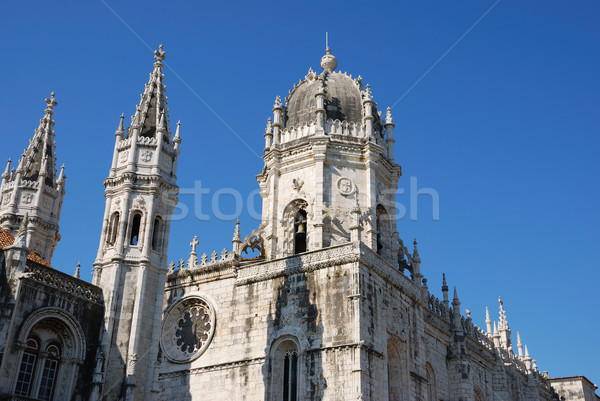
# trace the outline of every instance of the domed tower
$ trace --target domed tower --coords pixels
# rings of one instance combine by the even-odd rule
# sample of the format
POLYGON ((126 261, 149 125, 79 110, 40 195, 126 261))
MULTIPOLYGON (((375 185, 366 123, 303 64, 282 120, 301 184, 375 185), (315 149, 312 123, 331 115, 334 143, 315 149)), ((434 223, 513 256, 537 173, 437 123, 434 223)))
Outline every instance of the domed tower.
POLYGON ((176 174, 180 140, 179 123, 174 137, 169 128, 166 88, 162 71, 165 54, 161 45, 155 56, 156 61, 130 126, 125 130, 122 116, 115 134, 116 138, 111 169, 104 182, 106 202, 103 227, 97 256, 94 266, 93 284, 102 288, 105 306, 105 330, 102 337, 102 352, 96 374, 98 383, 104 382, 103 394, 110 399, 150 399, 155 387, 160 319, 167 269, 167 253, 171 216, 177 201, 178 188, 176 174))
POLYGON ((318 74, 311 69, 290 92, 284 103, 277 96, 273 109, 273 119, 269 118, 265 134, 264 169, 257 177, 263 199, 262 225, 266 256, 270 259, 318 249, 351 241, 360 240, 392 263, 397 263, 397 238, 394 196, 402 168, 395 163, 393 153, 393 123, 389 107, 384 119, 373 99, 369 85, 363 86, 362 79, 337 71, 337 60, 328 48, 321 60, 322 73, 318 74))

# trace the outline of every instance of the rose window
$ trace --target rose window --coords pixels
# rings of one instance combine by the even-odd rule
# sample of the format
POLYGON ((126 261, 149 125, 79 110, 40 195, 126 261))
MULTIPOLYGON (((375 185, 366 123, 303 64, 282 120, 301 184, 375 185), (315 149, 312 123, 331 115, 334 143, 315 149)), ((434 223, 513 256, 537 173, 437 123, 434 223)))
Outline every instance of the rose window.
POLYGON ((167 358, 174 362, 189 362, 199 357, 206 349, 209 345, 214 333, 215 323, 215 315, 214 310, 204 298, 195 296, 182 299, 173 305, 168 312, 163 325, 161 340, 161 346, 167 358))

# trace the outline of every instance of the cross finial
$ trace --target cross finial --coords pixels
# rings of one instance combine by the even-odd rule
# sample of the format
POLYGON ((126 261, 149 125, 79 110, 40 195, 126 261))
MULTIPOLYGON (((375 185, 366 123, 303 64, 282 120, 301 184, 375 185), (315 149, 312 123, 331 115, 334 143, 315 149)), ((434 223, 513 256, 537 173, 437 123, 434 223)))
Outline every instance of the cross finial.
POLYGON ((198 236, 194 236, 193 240, 190 243, 191 248, 192 246, 192 253, 196 253, 196 247, 199 243, 198 238, 198 236))
POLYGON ((46 98, 45 101, 47 104, 47 110, 45 111, 52 111, 53 109, 57 104, 57 103, 55 100, 55 92, 52 92, 51 95, 50 99, 46 98))

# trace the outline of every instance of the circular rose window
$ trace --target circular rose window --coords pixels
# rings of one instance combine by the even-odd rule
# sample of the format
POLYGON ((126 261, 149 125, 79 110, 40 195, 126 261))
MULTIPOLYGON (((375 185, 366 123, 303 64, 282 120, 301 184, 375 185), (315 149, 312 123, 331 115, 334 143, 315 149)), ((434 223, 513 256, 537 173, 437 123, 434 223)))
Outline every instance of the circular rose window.
POLYGON ((215 327, 215 314, 214 310, 204 298, 196 296, 185 298, 174 304, 169 310, 163 323, 161 341, 161 346, 168 359, 174 362, 189 362, 197 358, 206 350, 213 336, 215 327))

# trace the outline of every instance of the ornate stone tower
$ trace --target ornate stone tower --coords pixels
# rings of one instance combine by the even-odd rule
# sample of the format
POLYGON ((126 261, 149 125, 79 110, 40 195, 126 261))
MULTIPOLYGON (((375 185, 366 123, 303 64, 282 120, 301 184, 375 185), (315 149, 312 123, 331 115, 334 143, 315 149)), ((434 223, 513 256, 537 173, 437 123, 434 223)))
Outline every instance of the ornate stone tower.
POLYGON ((28 214, 28 231, 30 236, 28 247, 39 255, 50 264, 54 250, 60 238, 59 231, 59 220, 62 203, 65 192, 65 184, 64 165, 57 180, 56 175, 55 134, 54 129, 53 110, 57 103, 52 92, 50 99, 46 99, 47 106, 44 117, 40 120, 40 124, 18 164, 16 170, 11 170, 11 160, 9 159, 5 170, 2 175, 0 213, 0 225, 15 237, 23 217, 28 214))
POLYGON ((265 134, 264 169, 257 177, 263 199, 262 226, 266 255, 270 259, 318 249, 359 239, 392 263, 397 263, 398 246, 394 197, 402 168, 395 163, 393 153, 393 124, 390 108, 383 119, 373 99, 369 85, 363 86, 361 77, 356 78, 336 70, 337 61, 328 48, 321 60, 322 73, 318 74, 311 70, 291 91, 283 104, 277 96, 273 109, 273 120, 269 118, 265 134))
POLYGON ((166 259, 171 218, 179 190, 175 181, 180 140, 180 123, 172 140, 170 132, 162 62, 166 57, 161 45, 155 56, 154 68, 129 127, 125 133, 122 115, 117 131, 112 164, 108 178, 104 181, 106 202, 103 227, 92 282, 102 288, 105 302, 105 330, 102 340, 103 351, 99 358, 95 381, 104 385, 98 387, 98 399, 108 395, 109 399, 151 399, 156 387, 158 341, 167 263, 166 259))

